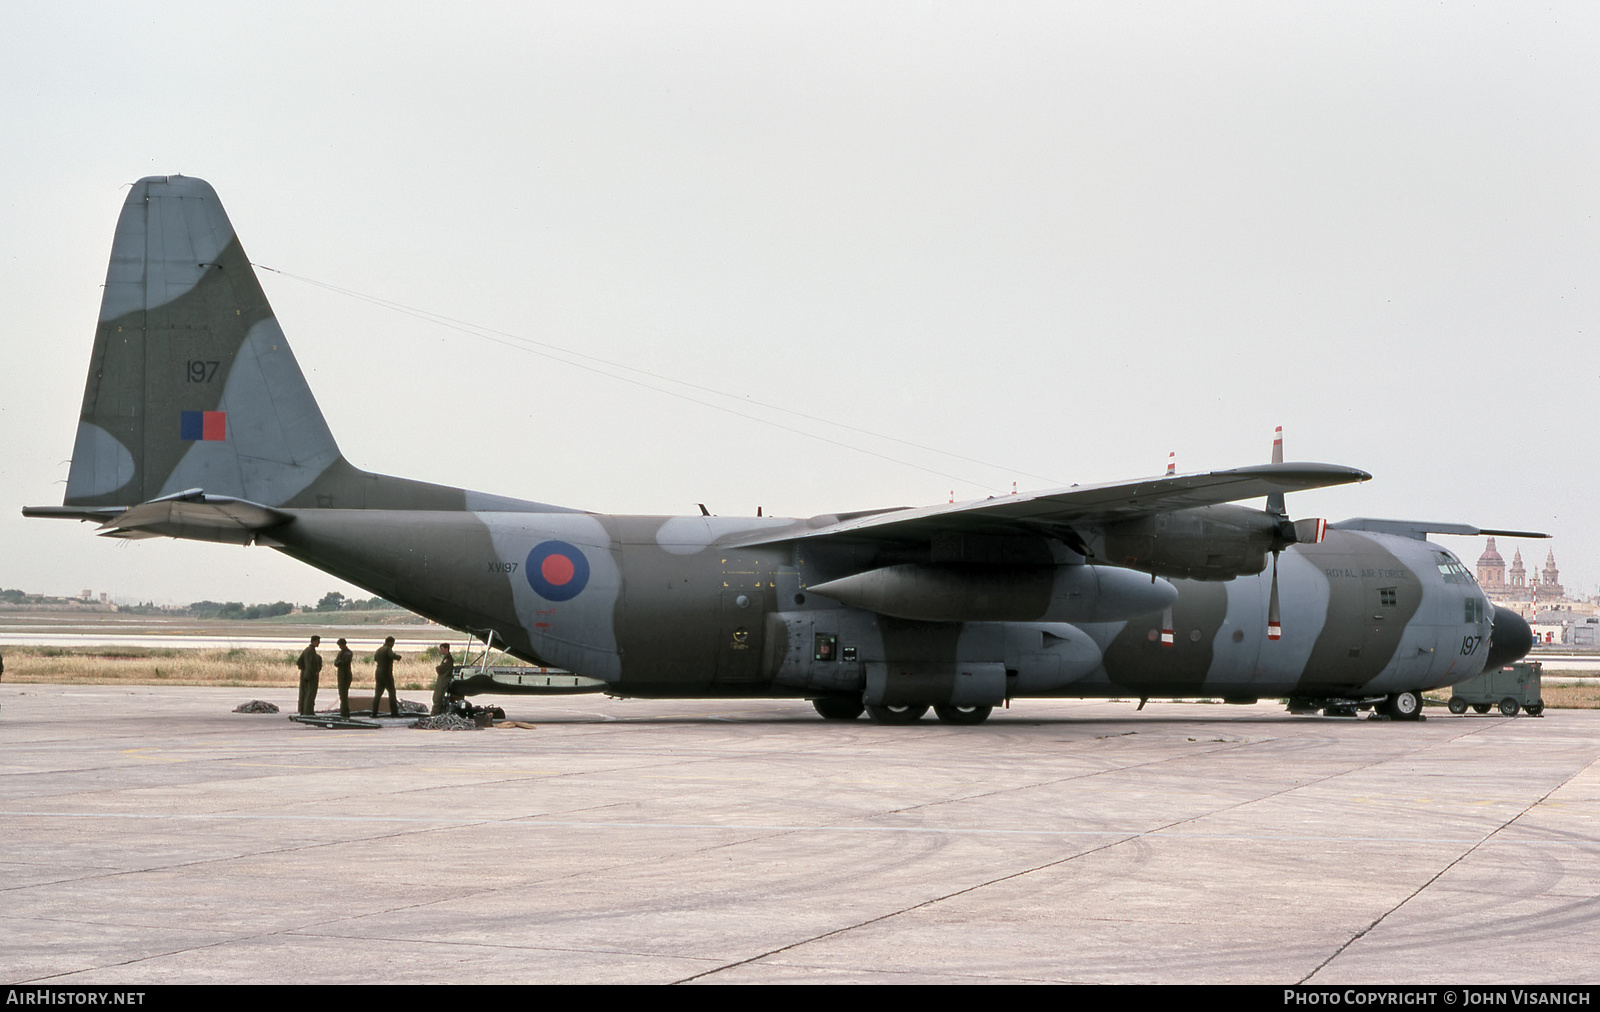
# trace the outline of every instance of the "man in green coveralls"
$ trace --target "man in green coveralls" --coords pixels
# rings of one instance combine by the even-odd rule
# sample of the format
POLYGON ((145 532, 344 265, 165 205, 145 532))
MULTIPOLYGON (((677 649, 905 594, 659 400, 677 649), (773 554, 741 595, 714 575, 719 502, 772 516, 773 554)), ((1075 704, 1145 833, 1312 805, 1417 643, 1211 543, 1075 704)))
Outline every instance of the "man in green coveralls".
POLYGON ((350 718, 350 708, 348 692, 353 679, 352 668, 353 653, 348 647, 345 637, 337 640, 339 650, 334 659, 340 703, 340 715, 344 718, 350 718))
POLYGON ((388 692, 391 716, 400 716, 393 674, 393 666, 399 656, 394 649, 395 638, 390 636, 385 639, 384 645, 375 652, 375 692, 373 706, 373 717, 378 716, 380 699, 385 691, 388 692))
POLYGON ((317 651, 321 636, 313 635, 310 639, 309 645, 302 651, 296 662, 300 673, 298 711, 300 715, 309 716, 315 714, 315 699, 318 688, 322 659, 317 651))
POLYGON ((436 668, 436 680, 433 692, 431 715, 439 715, 445 713, 447 704, 446 694, 454 672, 454 660, 448 643, 440 643, 440 650, 442 657, 436 668))

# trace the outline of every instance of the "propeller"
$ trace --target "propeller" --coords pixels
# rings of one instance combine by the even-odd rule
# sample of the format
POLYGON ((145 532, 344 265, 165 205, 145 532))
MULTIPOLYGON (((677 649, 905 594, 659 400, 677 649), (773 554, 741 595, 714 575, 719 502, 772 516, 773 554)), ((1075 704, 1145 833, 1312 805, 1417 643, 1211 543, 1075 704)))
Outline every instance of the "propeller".
MULTIPOLYGON (((1298 543, 1319 544, 1325 536, 1327 524, 1326 519, 1289 520, 1284 493, 1280 491, 1268 494, 1265 510, 1277 520, 1278 534, 1272 549, 1272 575, 1269 594, 1267 621, 1267 637, 1269 641, 1278 641, 1282 635, 1278 571, 1279 553, 1289 545, 1298 543)), ((1283 430, 1281 425, 1275 428, 1271 454, 1271 464, 1283 464, 1283 430)))
MULTIPOLYGON (((1272 575, 1270 587, 1267 622, 1267 637, 1270 642, 1281 638, 1281 619, 1278 570, 1280 549, 1275 542, 1272 554, 1272 575)), ((1275 491, 1267 496, 1266 510, 1278 520, 1280 541, 1286 533, 1292 536, 1294 530, 1288 519, 1284 493, 1275 491)), ((1281 424, 1275 428, 1271 452, 1271 463, 1279 464, 1283 463, 1283 430, 1281 424)))

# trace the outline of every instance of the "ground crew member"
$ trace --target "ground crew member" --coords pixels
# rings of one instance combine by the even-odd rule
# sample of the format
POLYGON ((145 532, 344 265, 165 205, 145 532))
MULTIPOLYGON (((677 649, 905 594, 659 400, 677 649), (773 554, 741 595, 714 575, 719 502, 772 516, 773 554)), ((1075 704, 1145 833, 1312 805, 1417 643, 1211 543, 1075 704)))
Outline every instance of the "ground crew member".
POLYGON ((323 661, 317 650, 320 643, 320 636, 314 635, 310 638, 309 645, 302 651, 296 662, 300 672, 298 711, 300 715, 310 716, 315 714, 315 699, 319 682, 319 676, 323 661))
POLYGON ((395 639, 392 635, 384 640, 384 645, 375 652, 375 692, 373 706, 373 717, 379 714, 379 701, 386 690, 389 697, 391 716, 400 716, 393 674, 393 664, 400 658, 393 648, 395 639))
POLYGON ((436 681, 434 686, 431 715, 440 715, 446 712, 447 705, 446 694, 454 672, 454 661, 448 643, 440 643, 442 657, 436 668, 436 681))
POLYGON ((352 665, 353 654, 347 645, 346 639, 342 637, 337 640, 339 650, 334 660, 340 703, 340 713, 342 718, 350 718, 350 709, 348 691, 353 680, 352 665))

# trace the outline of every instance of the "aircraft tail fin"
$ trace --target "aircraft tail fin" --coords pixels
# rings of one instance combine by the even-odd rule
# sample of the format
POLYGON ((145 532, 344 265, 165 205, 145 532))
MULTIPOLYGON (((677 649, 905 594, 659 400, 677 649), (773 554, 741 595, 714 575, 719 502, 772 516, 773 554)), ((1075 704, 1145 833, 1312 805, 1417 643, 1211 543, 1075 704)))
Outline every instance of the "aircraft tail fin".
POLYGON ((118 220, 63 506, 33 508, 29 515, 101 519, 107 509, 179 497, 197 501, 241 501, 261 507, 427 510, 549 510, 561 508, 359 470, 344 460, 215 191, 203 179, 159 175, 134 183, 118 220))
POLYGON ((150 177, 133 184, 117 224, 65 498, 66 506, 133 505, 194 488, 269 505, 290 504, 343 458, 213 188, 202 180, 181 176, 150 177))

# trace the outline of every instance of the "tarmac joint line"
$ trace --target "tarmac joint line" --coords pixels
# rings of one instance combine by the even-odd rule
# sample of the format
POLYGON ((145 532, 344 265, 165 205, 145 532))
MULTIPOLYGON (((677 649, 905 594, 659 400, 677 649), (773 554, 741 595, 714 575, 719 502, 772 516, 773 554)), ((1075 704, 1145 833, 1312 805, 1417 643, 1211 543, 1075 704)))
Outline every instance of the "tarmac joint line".
POLYGON ((1357 942, 1374 930, 1388 918, 1426 890, 1453 868, 1537 807, 1555 793, 1598 763, 1597 759, 1569 776, 1488 833, 1447 864, 1425 882, 1347 940, 1296 984, 1304 985, 1357 942))

